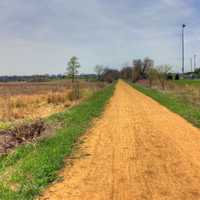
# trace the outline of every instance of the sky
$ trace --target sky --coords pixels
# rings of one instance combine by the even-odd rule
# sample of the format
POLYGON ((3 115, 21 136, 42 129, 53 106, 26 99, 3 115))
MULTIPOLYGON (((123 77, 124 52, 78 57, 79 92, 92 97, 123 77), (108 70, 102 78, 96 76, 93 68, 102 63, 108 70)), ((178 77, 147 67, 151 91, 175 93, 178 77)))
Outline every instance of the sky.
POLYGON ((131 64, 133 59, 148 57, 154 59, 156 65, 167 64, 172 65, 174 73, 181 70, 181 26, 184 22, 187 26, 185 29, 185 56, 186 70, 190 70, 190 58, 197 53, 197 64, 200 64, 200 11, 200 4, 199 0, 96 0, 0 0, 0 75, 19 75, 42 74, 53 74, 64 73, 71 56, 78 56, 81 66, 80 73, 93 73, 95 65, 99 64, 118 69, 127 63, 131 64))

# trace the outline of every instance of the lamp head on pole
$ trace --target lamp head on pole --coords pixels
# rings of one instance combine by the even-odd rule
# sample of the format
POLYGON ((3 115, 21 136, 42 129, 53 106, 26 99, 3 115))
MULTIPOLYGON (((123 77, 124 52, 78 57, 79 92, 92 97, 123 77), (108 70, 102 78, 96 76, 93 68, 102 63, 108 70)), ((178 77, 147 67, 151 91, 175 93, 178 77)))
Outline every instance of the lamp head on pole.
POLYGON ((187 26, 184 24, 183 23, 182 28, 185 28, 187 26))

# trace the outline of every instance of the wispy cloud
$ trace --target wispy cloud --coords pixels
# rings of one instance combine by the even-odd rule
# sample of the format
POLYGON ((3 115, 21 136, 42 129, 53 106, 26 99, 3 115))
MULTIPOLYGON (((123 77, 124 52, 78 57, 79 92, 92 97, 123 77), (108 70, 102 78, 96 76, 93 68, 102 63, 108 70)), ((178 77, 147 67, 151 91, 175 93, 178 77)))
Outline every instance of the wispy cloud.
POLYGON ((154 0, 148 1, 118 0, 90 0, 80 1, 76 0, 72 1, 68 0, 43 0, 39 1, 31 0, 1 0, 0 5, 0 52, 1 56, 0 63, 0 74, 21 74, 44 73, 56 73, 64 71, 67 61, 70 56, 75 55, 79 57, 82 65, 82 72, 93 72, 93 66, 99 63, 115 67, 119 67, 123 63, 136 58, 148 56, 154 58, 157 64, 168 63, 174 66, 174 70, 178 69, 180 65, 180 49, 181 45, 180 34, 180 29, 182 22, 188 25, 186 31, 186 64, 189 64, 189 58, 195 53, 200 55, 200 51, 198 45, 200 29, 198 26, 199 13, 198 15, 199 2, 195 0, 154 0))

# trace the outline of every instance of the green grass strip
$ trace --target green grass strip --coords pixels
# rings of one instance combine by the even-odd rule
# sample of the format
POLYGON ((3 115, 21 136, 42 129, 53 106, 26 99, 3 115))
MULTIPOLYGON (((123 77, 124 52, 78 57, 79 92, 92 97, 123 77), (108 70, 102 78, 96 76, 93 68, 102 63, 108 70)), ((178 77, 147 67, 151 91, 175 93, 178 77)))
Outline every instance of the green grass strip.
POLYGON ((30 200, 35 198, 46 186, 57 178, 57 171, 63 167, 65 157, 70 155, 74 145, 77 141, 80 135, 84 133, 90 126, 93 119, 99 116, 102 112, 106 103, 112 95, 114 90, 114 85, 112 85, 97 93, 90 98, 79 105, 65 112, 54 115, 48 119, 48 123, 62 123, 62 128, 57 131, 54 137, 42 140, 35 145, 25 145, 17 149, 12 153, 6 156, 0 158, 0 200, 30 200))
POLYGON ((177 84, 178 85, 184 85, 197 86, 197 87, 200 86, 200 80, 194 80, 182 79, 180 80, 174 80, 173 82, 177 84))
POLYGON ((133 87, 139 91, 150 97, 158 102, 162 105, 166 107, 170 110, 178 114, 190 122, 194 125, 198 127, 200 127, 200 108, 182 100, 179 98, 171 95, 167 93, 163 93, 155 89, 152 89, 139 84, 132 84, 133 87))

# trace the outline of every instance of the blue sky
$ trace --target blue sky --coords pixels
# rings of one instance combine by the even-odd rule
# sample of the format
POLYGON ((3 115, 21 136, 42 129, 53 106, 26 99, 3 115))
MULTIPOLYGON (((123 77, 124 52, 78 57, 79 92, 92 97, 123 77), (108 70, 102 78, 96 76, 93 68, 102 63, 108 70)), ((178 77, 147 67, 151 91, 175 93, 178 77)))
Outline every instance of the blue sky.
POLYGON ((200 64, 200 36, 199 15, 200 3, 196 0, 108 0, 21 0, 0 0, 0 75, 26 74, 49 73, 64 73, 67 61, 71 56, 76 55, 80 60, 82 67, 80 72, 93 72, 95 64, 101 64, 119 69, 125 63, 131 63, 134 58, 142 58, 148 56, 154 59, 156 64, 168 64, 173 65, 173 70, 178 71, 181 64, 181 39, 180 32, 182 23, 186 23, 186 51, 185 60, 187 69, 190 69, 189 59, 194 53, 199 55, 198 63, 200 64))

